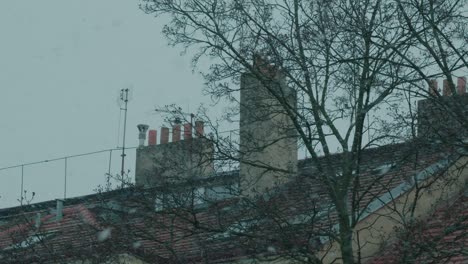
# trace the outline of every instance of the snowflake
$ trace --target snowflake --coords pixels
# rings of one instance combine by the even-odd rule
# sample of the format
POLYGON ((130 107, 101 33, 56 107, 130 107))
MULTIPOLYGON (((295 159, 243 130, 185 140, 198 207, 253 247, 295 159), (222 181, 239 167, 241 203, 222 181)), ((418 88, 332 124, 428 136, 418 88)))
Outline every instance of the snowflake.
POLYGON ((103 230, 99 232, 98 231, 97 238, 99 242, 102 242, 110 238, 111 236, 111 228, 107 228, 103 230))

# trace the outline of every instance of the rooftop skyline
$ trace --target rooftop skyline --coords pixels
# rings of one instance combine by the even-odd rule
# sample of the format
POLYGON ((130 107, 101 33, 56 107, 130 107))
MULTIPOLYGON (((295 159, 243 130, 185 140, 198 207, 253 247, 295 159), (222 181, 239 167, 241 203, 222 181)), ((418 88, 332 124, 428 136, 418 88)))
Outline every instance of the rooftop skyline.
MULTIPOLYGON (((39 1, 5 1, 0 3, 0 30, 2 37, 0 44, 0 83, 3 101, 0 107, 2 126, 0 141, 0 168, 113 148, 121 145, 122 136, 118 131, 120 111, 117 101, 120 89, 131 88, 133 97, 128 106, 127 138, 126 146, 133 147, 138 145, 137 123, 146 123, 152 128, 159 128, 163 123, 163 117, 153 112, 154 107, 174 103, 192 112, 201 102, 210 102, 202 96, 203 81, 200 76, 192 73, 189 56, 181 56, 179 50, 169 47, 164 37, 160 34, 162 26, 160 21, 140 10, 136 1, 112 0, 97 1, 85 0, 77 2, 53 0, 39 1)), ((70 159, 67 162, 67 197, 89 194, 100 184, 104 183, 109 161, 109 152, 70 159)), ((35 192, 33 203, 63 197, 64 183, 64 160, 24 166, 24 188, 28 193, 35 192)), ((19 205, 21 181, 21 168, 0 171, 0 208, 19 205)), ((134 150, 128 150, 125 164, 133 178, 135 164, 134 150)), ((111 173, 120 173, 120 153, 113 152, 111 173)))

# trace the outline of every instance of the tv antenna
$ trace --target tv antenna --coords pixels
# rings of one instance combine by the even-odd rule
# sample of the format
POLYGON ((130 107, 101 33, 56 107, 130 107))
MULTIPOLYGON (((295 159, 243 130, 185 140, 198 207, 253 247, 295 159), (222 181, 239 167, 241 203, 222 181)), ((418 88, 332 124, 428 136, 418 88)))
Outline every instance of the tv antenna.
MULTIPOLYGON (((121 175, 123 181, 125 170, 125 155, 126 157, 125 150, 126 129, 127 114, 128 106, 128 102, 129 102, 131 98, 131 92, 130 88, 124 88, 120 90, 120 95, 118 100, 119 108, 120 106, 120 111, 124 111, 124 116, 123 135, 122 144, 121 165, 121 175)), ((122 185, 123 187, 123 183, 122 181, 122 185)))
POLYGON ((175 107, 174 105, 169 105, 171 106, 167 106, 164 108, 160 108, 156 107, 154 111, 158 113, 165 113, 173 115, 175 115, 177 120, 180 120, 180 116, 190 117, 190 122, 193 127, 193 119, 195 116, 195 114, 186 112, 185 111, 184 113, 180 107, 176 108, 175 107), (169 107, 173 107, 174 109, 175 110, 170 110, 169 107))

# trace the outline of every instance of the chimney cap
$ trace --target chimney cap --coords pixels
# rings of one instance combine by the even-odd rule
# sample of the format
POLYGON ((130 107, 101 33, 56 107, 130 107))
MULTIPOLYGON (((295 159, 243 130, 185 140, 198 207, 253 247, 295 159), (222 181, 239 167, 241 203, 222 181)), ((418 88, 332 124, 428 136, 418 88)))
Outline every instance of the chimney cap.
POLYGON ((149 126, 145 124, 138 124, 137 127, 140 132, 146 133, 146 132, 149 128, 149 126))

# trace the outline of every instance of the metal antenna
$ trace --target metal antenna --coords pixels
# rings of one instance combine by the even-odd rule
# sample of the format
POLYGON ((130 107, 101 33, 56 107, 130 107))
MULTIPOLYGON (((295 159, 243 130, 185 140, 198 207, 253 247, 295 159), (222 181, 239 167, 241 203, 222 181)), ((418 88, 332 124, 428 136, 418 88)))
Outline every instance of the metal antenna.
MULTIPOLYGON (((177 115, 182 116, 186 116, 184 117, 190 116, 190 123, 191 131, 189 131, 193 134, 194 125, 193 122, 195 115, 196 114, 186 112, 182 112, 180 107, 176 110, 170 110, 162 108, 155 108, 155 112, 164 113, 166 113, 176 115, 175 120, 180 120, 178 116, 177 118, 177 115)), ((192 175, 192 170, 193 158, 191 153, 193 152, 193 141, 190 141, 190 146, 189 153, 190 151, 189 168, 189 174, 192 175)))
POLYGON ((185 116, 191 116, 195 114, 191 113, 188 113, 176 110, 169 110, 162 108, 155 108, 155 112, 165 113, 174 114, 179 114, 185 116))
MULTIPOLYGON (((123 133, 122 146, 122 150, 121 159, 122 157, 121 166, 121 172, 122 182, 124 178, 125 168, 125 155, 126 157, 125 150, 126 129, 127 113, 129 97, 129 88, 125 88, 120 90, 120 100, 121 106, 120 110, 122 111, 123 109, 124 113, 124 118, 123 133)), ((123 181, 122 183, 122 187, 124 185, 123 181)))
POLYGON ((190 116, 190 121, 193 131, 193 119, 195 116, 195 114, 186 112, 183 112, 179 110, 180 108, 177 110, 170 110, 162 108, 155 108, 154 112, 165 113, 177 115, 186 116, 190 116))

